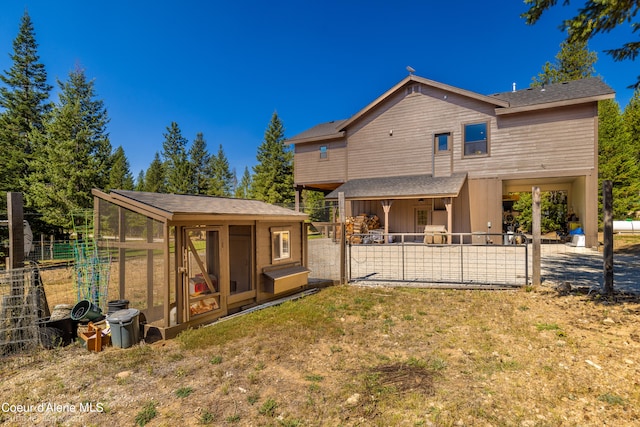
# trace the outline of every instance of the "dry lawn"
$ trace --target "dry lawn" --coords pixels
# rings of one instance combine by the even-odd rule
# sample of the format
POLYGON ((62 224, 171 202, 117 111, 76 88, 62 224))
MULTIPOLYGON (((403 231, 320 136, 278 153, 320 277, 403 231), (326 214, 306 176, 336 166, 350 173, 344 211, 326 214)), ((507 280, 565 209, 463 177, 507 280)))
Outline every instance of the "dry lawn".
POLYGON ((624 295, 609 300, 578 291, 563 296, 550 286, 529 290, 505 291, 471 291, 335 286, 308 297, 186 333, 174 340, 91 354, 78 345, 43 352, 29 358, 6 359, 1 362, 0 422, 9 425, 119 425, 357 426, 571 426, 634 425, 640 417, 640 300, 624 295), (34 412, 18 413, 18 407, 9 405, 33 406, 34 412))

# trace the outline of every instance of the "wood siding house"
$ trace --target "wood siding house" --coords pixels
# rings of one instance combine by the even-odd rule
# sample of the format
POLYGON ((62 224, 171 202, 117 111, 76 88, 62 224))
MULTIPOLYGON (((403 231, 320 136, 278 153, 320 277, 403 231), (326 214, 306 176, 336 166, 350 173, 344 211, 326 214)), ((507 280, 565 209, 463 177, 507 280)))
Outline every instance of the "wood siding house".
POLYGON ((494 225, 491 231, 500 233, 515 192, 531 192, 532 186, 539 186, 542 191, 558 190, 566 194, 568 210, 574 212, 585 231, 586 246, 597 246, 598 187, 598 101, 615 97, 614 91, 597 77, 486 96, 413 75, 409 75, 349 119, 320 124, 287 140, 294 146, 294 178, 297 195, 304 188, 325 192, 327 199, 337 199, 339 191, 345 194, 347 214, 371 213, 385 219, 384 210, 388 210, 386 229, 390 232, 423 232, 425 225, 444 225, 449 233, 487 232, 489 223, 494 225))
POLYGON ((307 257, 306 214, 252 200, 114 190, 108 194, 94 189, 94 231, 99 247, 110 252, 114 260, 110 282, 109 299, 127 299, 131 308, 139 309, 146 317, 146 330, 159 331, 163 338, 173 337, 182 330, 212 321, 225 315, 239 311, 244 307, 267 301, 299 289, 308 283, 307 257))

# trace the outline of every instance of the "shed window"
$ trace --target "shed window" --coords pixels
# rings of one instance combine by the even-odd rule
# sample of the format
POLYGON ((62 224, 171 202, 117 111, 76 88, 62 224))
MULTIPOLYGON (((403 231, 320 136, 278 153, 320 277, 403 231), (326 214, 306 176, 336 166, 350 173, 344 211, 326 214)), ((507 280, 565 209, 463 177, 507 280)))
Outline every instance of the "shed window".
POLYGON ((435 151, 436 153, 445 152, 449 151, 450 147, 450 138, 451 134, 449 133, 442 133, 440 134, 436 134, 434 138, 435 151))
POLYGON ((278 260, 287 259, 291 257, 290 250, 290 232, 287 230, 272 231, 273 257, 273 261, 278 260))
POLYGON ((324 145, 322 146, 320 146, 319 151, 320 155, 320 159, 326 159, 328 156, 328 147, 324 145))
POLYGON ((479 155, 484 155, 488 154, 488 139, 487 122, 480 123, 468 124, 464 125, 464 156, 479 155))

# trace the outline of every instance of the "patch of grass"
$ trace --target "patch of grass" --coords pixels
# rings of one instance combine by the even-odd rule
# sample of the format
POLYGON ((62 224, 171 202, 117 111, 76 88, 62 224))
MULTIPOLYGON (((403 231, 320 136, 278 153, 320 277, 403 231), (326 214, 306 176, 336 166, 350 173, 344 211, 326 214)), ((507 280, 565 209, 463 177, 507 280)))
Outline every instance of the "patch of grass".
POLYGON ((323 376, 315 374, 311 374, 304 377, 308 381, 315 382, 319 382, 323 380, 324 378, 323 376))
POLYGON ((552 331, 559 330, 561 329, 559 325, 555 323, 539 323, 537 324, 536 325, 536 329, 539 331, 552 331))
POLYGON ((623 405, 625 404, 625 400, 621 397, 617 395, 609 393, 606 393, 599 396, 598 400, 606 403, 612 405, 623 405))
POLYGON ((258 401, 260 397, 258 393, 256 392, 252 393, 247 396, 247 402, 251 405, 253 405, 258 402, 258 401))
POLYGON ((275 416, 275 412, 278 406, 277 402, 273 399, 269 398, 262 404, 258 410, 259 413, 266 416, 273 417, 275 416))
POLYGON ((229 416, 224 420, 228 423, 236 423, 240 421, 241 419, 240 415, 236 414, 235 415, 229 416))
POLYGON ((221 364, 223 360, 222 356, 216 355, 214 357, 213 355, 209 361, 210 364, 221 364))
POLYGON ((189 396, 193 391, 193 388, 188 386, 186 387, 182 387, 176 390, 175 393, 177 397, 181 398, 185 398, 189 396))
POLYGON ((135 418, 135 422, 137 426, 143 426, 150 422, 154 418, 158 415, 156 408, 158 403, 152 401, 148 401, 138 413, 135 418))
POLYGON ((205 410, 202 414, 199 419, 200 424, 211 424, 215 421, 216 417, 215 414, 207 410, 205 410))

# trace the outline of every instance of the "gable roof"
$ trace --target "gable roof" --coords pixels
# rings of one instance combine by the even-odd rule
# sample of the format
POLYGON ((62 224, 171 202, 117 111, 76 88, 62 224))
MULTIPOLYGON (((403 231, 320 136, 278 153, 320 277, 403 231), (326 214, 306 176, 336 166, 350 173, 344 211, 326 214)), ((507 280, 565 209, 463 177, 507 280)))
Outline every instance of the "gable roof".
POLYGON ((244 219, 278 219, 289 218, 302 219, 307 218, 306 214, 256 200, 227 198, 198 195, 188 195, 168 194, 122 190, 111 190, 109 194, 94 189, 92 193, 98 197, 132 209, 137 212, 148 214, 159 219, 174 220, 189 220, 195 217, 212 219, 232 216, 244 219))
POLYGON ((409 75, 365 107, 348 119, 319 124, 287 140, 286 144, 294 144, 334 139, 343 137, 348 126, 371 111, 409 83, 415 82, 474 99, 494 106, 496 115, 508 114, 547 108, 598 101, 600 100, 614 98, 616 92, 599 78, 595 77, 562 83, 553 84, 537 88, 527 88, 519 91, 499 93, 487 96, 414 75, 409 75))
POLYGON ((391 198, 396 199, 422 197, 457 197, 467 177, 467 173, 455 173, 450 176, 434 177, 430 174, 356 179, 350 180, 327 195, 325 199, 329 200, 338 199, 338 193, 343 192, 346 200, 386 199, 391 198))
POLYGON ((616 92, 600 79, 596 77, 553 84, 537 87, 532 87, 521 90, 494 94, 492 97, 505 101, 509 103, 509 107, 505 109, 496 109, 496 115, 505 114, 532 110, 536 109, 590 102, 613 98, 616 92))

